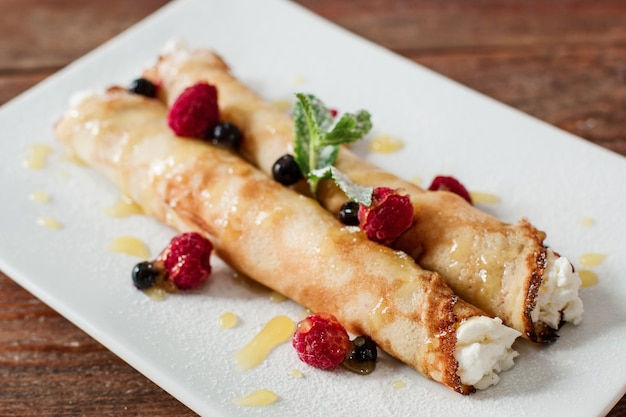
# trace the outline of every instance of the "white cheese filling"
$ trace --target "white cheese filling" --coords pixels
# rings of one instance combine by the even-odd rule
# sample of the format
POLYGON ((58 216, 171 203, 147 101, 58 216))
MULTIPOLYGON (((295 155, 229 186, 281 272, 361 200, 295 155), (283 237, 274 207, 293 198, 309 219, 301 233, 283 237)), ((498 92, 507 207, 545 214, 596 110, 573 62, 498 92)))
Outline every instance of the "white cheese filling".
POLYGON ((578 324, 582 321, 583 305, 578 293, 581 283, 577 273, 573 271, 571 264, 566 258, 558 256, 548 249, 547 254, 546 267, 536 300, 536 305, 531 314, 531 318, 535 323, 542 322, 554 329, 558 329, 559 325, 562 321, 578 324))
POLYGON ((498 383, 499 379, 498 373, 510 369, 514 363, 513 359, 519 354, 511 348, 514 341, 521 333, 502 324, 501 319, 482 316, 476 316, 468 319, 461 323, 457 330, 457 342, 454 356, 458 363, 457 375, 461 378, 462 384, 472 385, 477 389, 485 389, 490 386, 498 383))

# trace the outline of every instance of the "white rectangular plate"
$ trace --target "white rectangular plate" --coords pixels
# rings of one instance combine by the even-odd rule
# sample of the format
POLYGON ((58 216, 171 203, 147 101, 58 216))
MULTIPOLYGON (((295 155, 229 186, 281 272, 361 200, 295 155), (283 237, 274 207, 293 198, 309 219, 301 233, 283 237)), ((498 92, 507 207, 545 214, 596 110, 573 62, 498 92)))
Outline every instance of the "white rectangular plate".
POLYGON ((625 159, 482 96, 334 26, 286 1, 229 1, 183 0, 173 3, 1 108, 0 129, 3 143, 0 158, 0 184, 4 195, 0 211, 0 269, 201 415, 219 416, 252 415, 355 415, 366 416, 431 415, 556 415, 579 416, 604 415, 626 389, 626 282, 625 159), (53 125, 66 108, 70 95, 77 90, 100 89, 115 83, 128 84, 146 64, 154 61, 164 43, 173 38, 185 39, 191 46, 211 47, 223 55, 239 77, 268 100, 292 99, 295 91, 313 92, 334 108, 351 112, 363 107, 372 113, 376 132, 403 139, 404 150, 390 155, 368 154, 365 142, 357 147, 359 153, 406 178, 421 177, 426 185, 439 173, 457 176, 472 190, 496 194, 502 202, 480 207, 505 220, 515 221, 524 215, 548 234, 547 243, 579 267, 578 258, 589 251, 607 254, 606 260, 592 270, 600 277, 598 285, 581 290, 586 310, 582 325, 564 327, 559 340, 551 346, 537 346, 521 341, 515 344, 521 355, 496 387, 465 397, 426 379, 383 354, 376 372, 364 378, 341 370, 325 373, 300 364, 288 342, 275 349, 261 366, 245 373, 238 371, 232 357, 273 316, 284 313, 297 321, 303 316, 303 308, 290 302, 272 303, 268 294, 238 283, 231 271, 216 259, 212 282, 196 292, 169 296, 165 301, 155 302, 133 288, 129 272, 138 259, 104 250, 119 235, 134 235, 148 244, 154 257, 175 232, 144 215, 115 220, 102 214, 119 197, 116 189, 97 173, 68 161, 53 137, 53 125), (243 410, 231 400, 261 388, 273 389, 281 398, 276 404, 243 410), (34 171, 20 166, 32 144, 47 144, 54 149, 44 170, 34 171), (232 330, 220 330, 217 318, 227 310, 240 316, 240 324, 232 330), (50 216, 64 224, 60 231, 39 226, 36 218, 50 216), (29 202, 29 193, 43 190, 53 197, 48 204, 29 202), (584 228, 579 221, 588 216, 596 222, 584 228), (302 370, 303 379, 289 377, 292 369, 302 370), (403 381, 404 388, 394 388, 394 381, 403 381))

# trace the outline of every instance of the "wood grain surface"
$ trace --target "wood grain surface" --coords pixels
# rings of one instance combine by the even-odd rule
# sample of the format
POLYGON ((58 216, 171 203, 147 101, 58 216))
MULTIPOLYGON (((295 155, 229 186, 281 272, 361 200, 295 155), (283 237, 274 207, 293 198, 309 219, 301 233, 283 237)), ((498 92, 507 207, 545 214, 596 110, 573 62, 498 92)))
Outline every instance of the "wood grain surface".
MULTIPOLYGON (((352 0, 298 0, 303 6, 347 29, 491 97, 618 153, 626 156, 626 2, 622 0, 445 0, 352 0)), ((194 413, 0 272, 0 415, 41 416, 111 415, 118 416, 186 416, 194 413)), ((143 18, 167 2, 163 0, 109 0, 105 2, 69 0, 0 0, 0 104, 4 103, 143 18)), ((626 416, 626 398, 622 399, 608 414, 612 417, 626 416)))

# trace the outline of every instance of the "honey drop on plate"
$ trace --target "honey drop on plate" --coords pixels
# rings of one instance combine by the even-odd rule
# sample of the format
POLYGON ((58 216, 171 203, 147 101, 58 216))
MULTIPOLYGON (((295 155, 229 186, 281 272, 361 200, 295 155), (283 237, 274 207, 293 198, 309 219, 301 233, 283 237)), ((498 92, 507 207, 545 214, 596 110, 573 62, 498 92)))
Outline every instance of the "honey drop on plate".
POLYGON ((46 203, 50 201, 50 196, 48 193, 41 191, 36 191, 29 194, 28 197, 29 200, 38 203, 46 203))
POLYGON ((145 244, 142 241, 135 237, 129 236, 122 236, 115 239, 107 246, 107 250, 122 253, 130 256, 134 256, 143 259, 148 259, 150 255, 149 251, 145 244))
POLYGON ((470 192, 470 195, 474 203, 493 204, 497 204, 500 202, 500 198, 497 195, 489 193, 481 192, 470 192))
POLYGON ((238 322, 238 317, 233 313, 228 311, 223 313, 219 316, 219 328, 222 329, 230 329, 236 326, 238 322))
POLYGON ((603 262, 606 257, 606 255, 598 253, 587 253, 582 255, 579 259, 580 264, 585 267, 591 267, 596 266, 603 262))
POLYGON ((400 389, 404 388, 406 385, 404 381, 400 380, 396 380, 392 382, 392 387, 397 390, 400 389))
POLYGON ((581 280, 581 287, 586 288, 584 287, 588 287, 595 286, 599 281, 597 274, 592 271, 588 270, 579 270, 578 273, 579 277, 581 280))
POLYGON ((28 148, 27 157, 23 160, 22 165, 26 168, 34 170, 39 170, 43 169, 46 165, 46 161, 49 154, 52 153, 52 149, 50 146, 43 144, 34 144, 28 148))
POLYGON ((127 217, 133 215, 139 215, 144 214, 143 209, 129 197, 125 195, 121 195, 118 199, 114 205, 110 206, 105 209, 105 213, 110 217, 117 218, 127 217))
POLYGON ((49 229, 57 230, 62 228, 62 227, 61 223, 57 220, 53 218, 49 217, 40 217, 37 219, 37 223, 42 226, 49 229))
POLYGON ((278 397, 276 393, 270 390, 266 389, 259 389, 245 396, 233 399, 233 403, 242 406, 260 406, 272 404, 278 400, 278 397))
POLYGON ((369 147, 370 151, 381 154, 387 154, 396 152, 402 149, 405 143, 400 139, 396 138, 386 135, 381 135, 375 137, 370 143, 369 147))

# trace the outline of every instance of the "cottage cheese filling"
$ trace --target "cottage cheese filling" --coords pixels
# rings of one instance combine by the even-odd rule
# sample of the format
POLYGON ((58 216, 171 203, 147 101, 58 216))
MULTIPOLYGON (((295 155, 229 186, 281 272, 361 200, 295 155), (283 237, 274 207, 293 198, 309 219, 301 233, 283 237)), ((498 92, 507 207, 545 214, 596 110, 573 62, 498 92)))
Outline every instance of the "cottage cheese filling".
POLYGON ((457 343, 454 356, 459 365, 457 373, 461 378, 461 382, 467 385, 472 385, 477 389, 485 389, 490 386, 498 383, 499 379, 498 373, 510 369, 514 363, 513 359, 519 354, 511 346, 515 340, 521 333, 502 324, 501 319, 478 316, 466 320, 457 328, 457 343))
POLYGON ((548 249, 546 267, 536 300, 536 305, 531 314, 532 322, 544 322, 553 329, 557 329, 562 321, 578 324, 582 321, 583 305, 578 293, 581 283, 577 273, 573 271, 571 264, 566 258, 558 256, 548 249))

